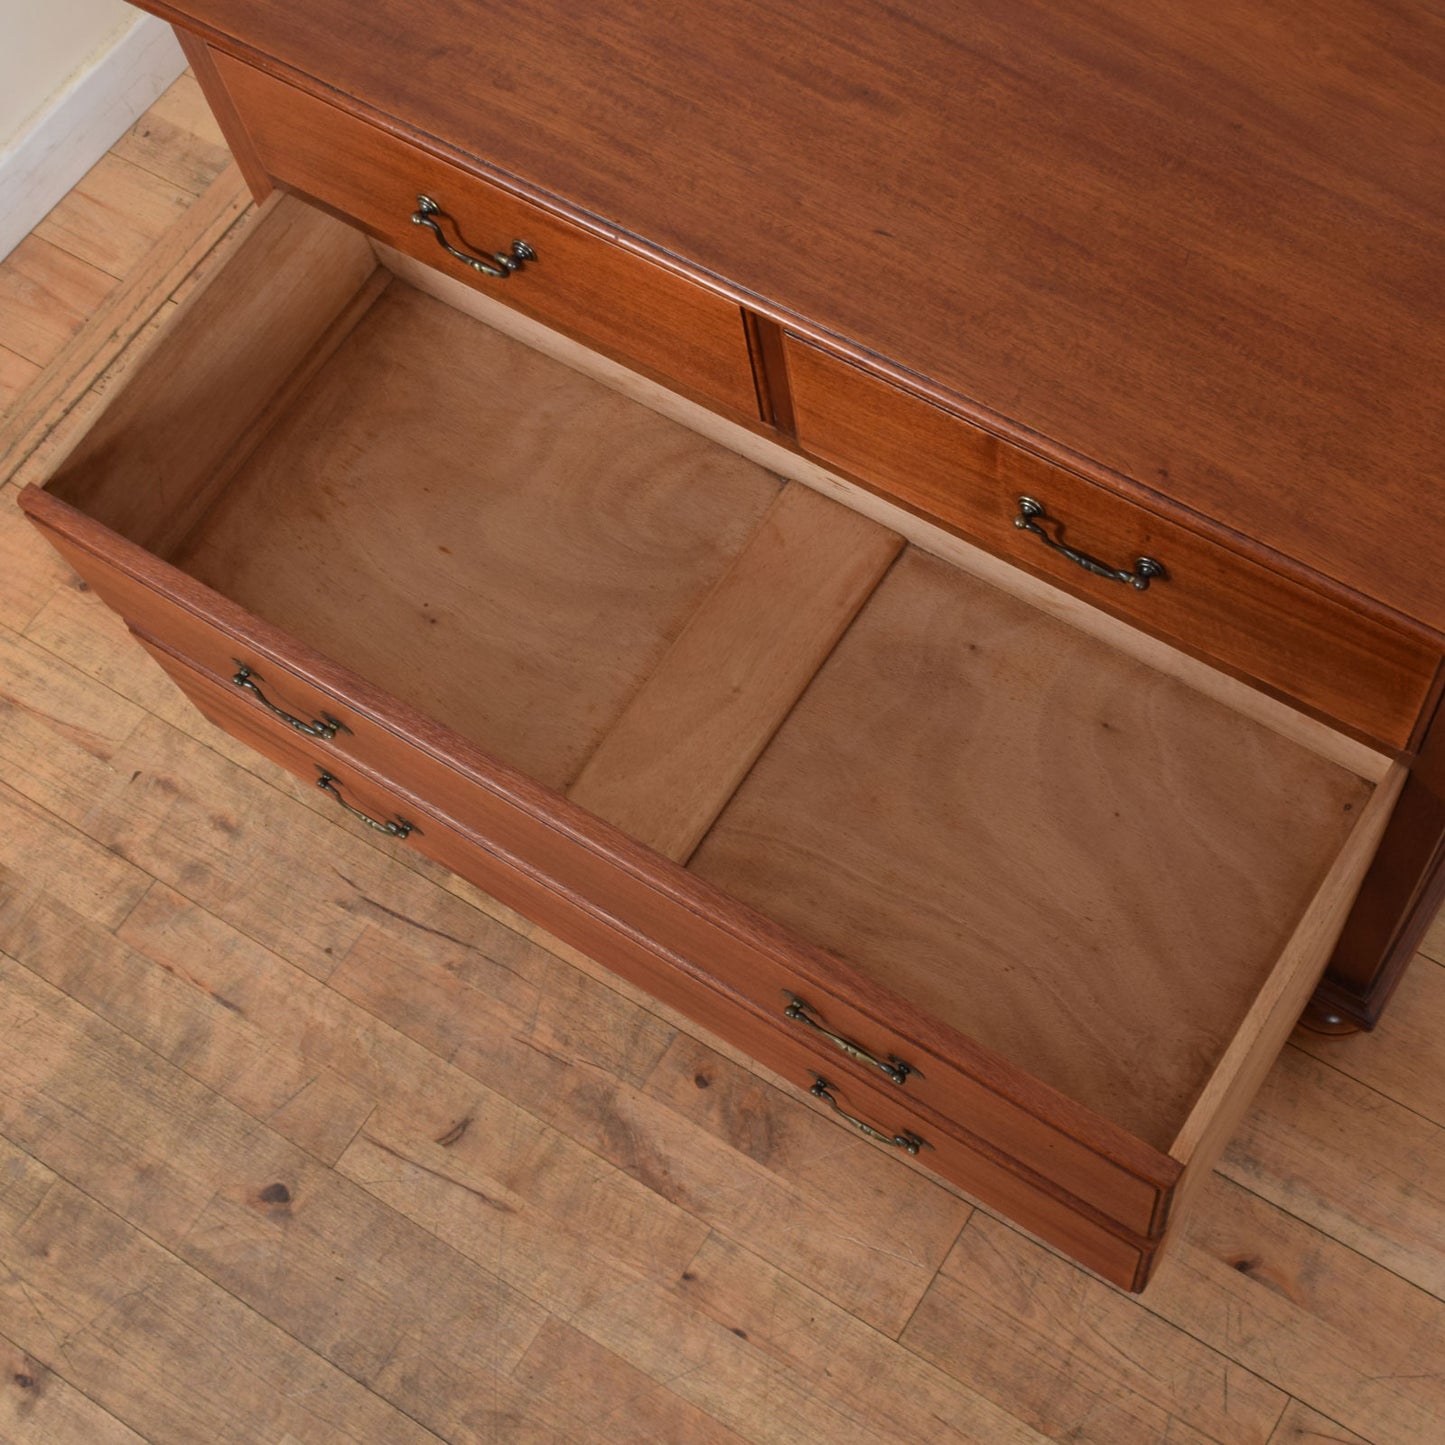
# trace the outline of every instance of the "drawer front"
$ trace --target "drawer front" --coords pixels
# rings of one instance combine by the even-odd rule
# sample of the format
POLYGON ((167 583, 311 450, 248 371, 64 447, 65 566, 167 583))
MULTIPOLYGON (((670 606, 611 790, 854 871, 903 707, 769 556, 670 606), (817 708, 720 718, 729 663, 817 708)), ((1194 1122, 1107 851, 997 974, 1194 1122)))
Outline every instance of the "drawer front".
POLYGON ((1425 641, 1358 613, 998 438, 925 400, 789 334, 784 343, 799 445, 985 547, 1141 627, 1389 748, 1405 748, 1429 696, 1441 658, 1425 641), (1014 523, 1022 495, 1042 503, 1047 515, 1035 521, 1050 537, 1120 570, 1133 570, 1138 557, 1157 559, 1168 572, 1145 589, 1093 574, 1014 523))
MULTIPOLYGON (((273 729, 340 760, 376 770, 535 876, 603 917, 603 937, 623 928, 653 961, 656 977, 639 983, 665 998, 670 975, 681 968, 792 1041, 827 1072, 866 1088, 883 1073, 857 1054, 911 1066, 903 1085, 883 1084, 902 1104, 957 1121, 1006 1174, 1042 1179, 1131 1235, 1148 1238, 1160 1231, 1180 1167, 1124 1131, 951 1035, 943 1040, 917 1015, 821 953, 804 948, 739 905, 594 820, 569 821, 577 811, 543 788, 522 789, 478 751, 319 658, 233 604, 43 494, 27 494, 26 505, 52 542, 104 601, 189 675, 199 667, 208 686, 226 697, 230 731, 246 737, 273 729), (233 680, 240 660, 271 702, 308 726, 330 716, 345 725, 331 740, 307 737, 233 680)), ((550 917, 531 914, 573 942, 550 917)))
POLYGON ((142 636, 141 641, 209 720, 309 783, 322 781, 340 816, 364 817, 373 829, 394 833, 399 845, 414 848, 525 915, 542 920, 551 931, 780 1074, 849 1129, 916 1144, 918 1162, 988 1202, 1124 1288, 1140 1288, 1158 1242, 1136 1238, 1086 1204, 996 1153, 948 1118, 884 1085, 881 1089, 860 1081, 807 1041, 782 1031, 736 1000, 666 962, 581 906, 567 888, 433 812, 406 787, 354 765, 323 740, 311 740, 246 704, 245 699, 142 636), (826 1084, 827 1098, 813 1091, 826 1084))
POLYGON ((217 70, 261 161, 273 178, 349 216, 388 244, 624 360, 641 365, 668 381, 736 414, 756 421, 760 410, 740 307, 601 237, 569 223, 466 170, 222 53, 214 54, 217 70), (536 255, 505 279, 484 276, 442 249, 433 230, 411 222, 420 194, 436 202, 445 214, 433 217, 452 246, 477 254, 509 252, 514 240, 526 243, 536 255))

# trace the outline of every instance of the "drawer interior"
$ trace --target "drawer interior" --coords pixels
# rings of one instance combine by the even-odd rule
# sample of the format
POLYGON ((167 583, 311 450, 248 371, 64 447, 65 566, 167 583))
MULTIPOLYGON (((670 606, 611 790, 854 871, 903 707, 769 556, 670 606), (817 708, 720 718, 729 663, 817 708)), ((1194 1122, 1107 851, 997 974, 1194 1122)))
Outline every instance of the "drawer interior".
POLYGON ((777 478, 400 282, 387 286, 239 465, 226 488, 170 557, 177 566, 554 788, 566 791, 599 741, 746 543, 782 487, 777 478))
POLYGON ((245 250, 190 308, 50 484, 52 493, 546 785, 578 802, 814 944, 837 954, 914 1006, 1167 1153, 1278 978, 1278 964, 1363 817, 1380 775, 1366 776, 1035 609, 835 503, 784 480, 394 278, 355 232, 286 198, 264 215, 245 250))
POLYGON ((925 1009, 1166 1152, 1363 809, 1371 784, 1137 661, 912 547, 881 584, 689 861, 696 872, 913 999, 925 1009))

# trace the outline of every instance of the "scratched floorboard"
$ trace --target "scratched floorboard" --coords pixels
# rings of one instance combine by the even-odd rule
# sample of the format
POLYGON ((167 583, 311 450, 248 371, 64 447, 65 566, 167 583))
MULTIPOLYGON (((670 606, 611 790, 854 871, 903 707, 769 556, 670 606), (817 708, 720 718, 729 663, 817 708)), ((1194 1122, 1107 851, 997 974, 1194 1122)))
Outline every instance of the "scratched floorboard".
MULTIPOLYGON (((1445 933, 1437 929, 1380 1032, 1343 1041, 1298 1037, 1274 1072, 1177 1251, 1142 1302, 1107 1289, 1005 1224, 788 1099, 770 1079, 489 900, 363 830, 334 826, 319 799, 200 721, 17 516, 13 478, 0 500, 0 1439, 9 1442, 638 1441, 887 1441, 1438 1445, 1445 1437, 1445 1054, 1436 1022, 1445 1003, 1445 933)), ((35 244, 0 274, 0 405, 21 418, 7 466, 29 476, 92 405, 85 322, 103 304, 145 343, 168 309, 129 304, 171 264, 175 287, 232 219, 224 147, 186 76, 37 231, 35 244)))

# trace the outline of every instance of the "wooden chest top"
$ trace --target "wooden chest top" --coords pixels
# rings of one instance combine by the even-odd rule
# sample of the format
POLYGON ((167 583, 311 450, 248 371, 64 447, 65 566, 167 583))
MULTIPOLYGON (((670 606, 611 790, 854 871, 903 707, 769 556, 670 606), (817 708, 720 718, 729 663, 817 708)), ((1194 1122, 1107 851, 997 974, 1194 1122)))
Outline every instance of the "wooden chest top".
POLYGON ((901 370, 988 423, 1121 488, 1220 524, 1255 546, 1438 629, 1445 629, 1445 526, 1434 503, 1445 440, 1445 19, 1427 5, 1344 0, 1323 8, 1296 0, 1110 0, 1087 8, 1035 0, 917 0, 889 8, 859 0, 742 0, 725 6, 633 0, 603 7, 541 0, 514 11, 450 0, 308 0, 192 0, 150 7, 337 90, 375 117, 401 122, 666 254, 767 314, 798 318, 901 370))

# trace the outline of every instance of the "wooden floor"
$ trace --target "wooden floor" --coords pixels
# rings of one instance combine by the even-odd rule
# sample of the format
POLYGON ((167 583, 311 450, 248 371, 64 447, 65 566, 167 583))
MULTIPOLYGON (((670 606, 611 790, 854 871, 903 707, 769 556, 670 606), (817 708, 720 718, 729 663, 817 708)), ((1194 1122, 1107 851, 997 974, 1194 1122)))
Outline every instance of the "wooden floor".
POLYGON ((1438 924, 1380 1030, 1343 1041, 1300 1035, 1278 1065, 1180 1245, 1142 1301, 1126 1298, 818 1113, 503 909, 383 838, 336 822, 324 800, 208 728, 19 519, 13 495, 165 318, 174 286, 223 251, 245 201, 191 79, 183 78, 0 268, 0 476, 0 856, 0 1442, 664 1442, 1231 1442, 1440 1444, 1445 1428, 1445 929, 1438 924))

